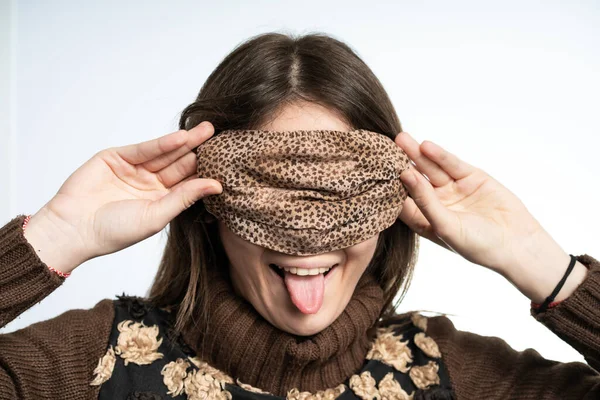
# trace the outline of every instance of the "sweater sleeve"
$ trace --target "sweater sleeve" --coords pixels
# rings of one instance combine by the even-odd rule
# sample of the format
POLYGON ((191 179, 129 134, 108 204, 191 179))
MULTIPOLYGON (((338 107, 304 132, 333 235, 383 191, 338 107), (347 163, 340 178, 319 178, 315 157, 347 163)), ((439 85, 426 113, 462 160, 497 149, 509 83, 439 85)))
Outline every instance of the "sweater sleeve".
MULTIPOLYGON (((93 372, 101 357, 106 352, 114 315, 114 302, 110 299, 103 299, 90 309, 73 309, 49 320, 38 322, 17 331, 0 335, 0 399, 97 399, 100 386, 91 386, 93 372)), ((25 238, 21 227, 25 216, 19 216, 0 229, 0 328, 44 298, 65 280, 48 269, 25 238)))
POLYGON ((600 315, 600 262, 588 255, 577 255, 578 260, 588 268, 588 275, 570 296, 555 306, 541 313, 530 307, 530 314, 541 323, 583 355, 587 363, 577 362, 564 363, 543 358, 536 350, 529 348, 523 351, 516 351, 503 340, 497 337, 482 336, 469 332, 456 330, 451 320, 445 316, 428 317, 426 334, 436 341, 448 370, 453 387, 459 399, 556 399, 567 400, 600 398, 600 315))
POLYGON ((19 315, 47 296, 66 280, 50 270, 41 260, 31 245, 24 236, 22 226, 26 216, 21 214, 0 228, 0 329, 19 315))

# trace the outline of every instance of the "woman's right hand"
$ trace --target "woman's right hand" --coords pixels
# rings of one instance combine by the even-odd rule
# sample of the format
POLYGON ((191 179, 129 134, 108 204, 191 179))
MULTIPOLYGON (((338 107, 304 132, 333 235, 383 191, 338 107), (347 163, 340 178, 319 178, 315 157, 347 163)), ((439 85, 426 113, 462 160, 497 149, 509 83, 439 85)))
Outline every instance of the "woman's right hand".
POLYGON ((62 272, 70 272, 85 261, 126 248, 159 232, 174 218, 198 200, 206 196, 223 192, 218 180, 196 177, 196 155, 192 150, 215 134, 211 123, 205 121, 188 131, 180 130, 150 141, 102 150, 71 174, 54 197, 31 218, 25 230, 25 236, 44 263, 62 272))

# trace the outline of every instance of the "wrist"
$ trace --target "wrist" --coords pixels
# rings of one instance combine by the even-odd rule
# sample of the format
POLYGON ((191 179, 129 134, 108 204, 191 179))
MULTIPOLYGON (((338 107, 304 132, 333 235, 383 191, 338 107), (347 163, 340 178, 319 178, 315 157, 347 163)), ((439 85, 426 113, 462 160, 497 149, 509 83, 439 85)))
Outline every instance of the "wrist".
POLYGON ((23 235, 28 242, 33 248, 40 259, 50 270, 54 270, 59 275, 67 276, 85 260, 77 251, 75 251, 77 240, 70 239, 74 236, 68 234, 68 228, 62 226, 60 222, 53 219, 46 210, 42 208, 35 214, 25 219, 23 229, 23 235))
MULTIPOLYGON (((515 254, 514 261, 511 266, 502 269, 502 275, 506 278, 518 289, 535 304, 540 304, 544 302, 564 276, 571 260, 570 256, 544 231, 535 241, 531 241, 532 246, 523 249, 515 254)), ((552 302, 557 303, 569 297, 583 281, 587 275, 587 268, 578 260, 559 292, 552 302)))

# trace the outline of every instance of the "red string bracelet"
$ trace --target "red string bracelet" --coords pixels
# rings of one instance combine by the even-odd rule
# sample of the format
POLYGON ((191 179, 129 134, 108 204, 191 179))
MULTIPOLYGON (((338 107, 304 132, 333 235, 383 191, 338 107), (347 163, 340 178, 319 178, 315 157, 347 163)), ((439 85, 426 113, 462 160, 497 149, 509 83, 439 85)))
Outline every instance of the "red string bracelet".
MULTIPOLYGON (((65 273, 56 269, 52 268, 52 267, 47 265, 48 269, 49 269, 60 276, 64 278, 66 278, 71 275, 69 274, 71 273, 65 273)), ((31 215, 27 215, 22 226, 23 232, 25 232, 25 229, 31 217, 31 215)))
MULTIPOLYGON (((547 308, 551 308, 561 303, 563 300, 559 301, 556 301, 549 303, 547 308)), ((535 309, 540 309, 538 308, 542 305, 537 303, 531 302, 531 307, 535 309)))

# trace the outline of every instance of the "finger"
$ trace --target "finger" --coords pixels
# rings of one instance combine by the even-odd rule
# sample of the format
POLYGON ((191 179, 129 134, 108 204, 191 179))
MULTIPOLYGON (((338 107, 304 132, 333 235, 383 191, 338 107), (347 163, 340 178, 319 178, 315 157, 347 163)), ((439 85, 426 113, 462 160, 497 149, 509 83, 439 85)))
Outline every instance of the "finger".
POLYGON ((152 159, 162 154, 167 153, 179 147, 185 143, 187 139, 187 131, 183 130, 180 130, 164 136, 148 141, 140 143, 128 145, 116 148, 115 150, 118 155, 129 164, 136 165, 152 159))
POLYGON ((222 187, 221 183, 217 180, 209 178, 198 178, 195 174, 187 177, 176 184, 170 188, 168 189, 172 191, 177 190, 178 190, 179 187, 183 185, 187 182, 193 180, 203 179, 208 181, 214 185, 216 189, 218 189, 221 193, 222 191, 222 187))
POLYGON ((186 154, 157 173, 157 179, 162 183, 165 188, 169 188, 184 179, 190 176, 195 176, 197 165, 197 158, 195 153, 191 152, 187 152, 186 154))
POLYGON ((441 202, 437 196, 432 185, 419 171, 414 168, 409 168, 400 175, 400 179, 404 182, 409 192, 412 199, 420 211, 426 219, 434 232, 441 232, 446 231, 448 226, 452 223, 453 218, 451 213, 441 202))
POLYGON ((420 235, 422 235, 431 228, 429 223, 411 197, 407 197, 404 202, 399 217, 407 226, 420 235))
POLYGON ((421 236, 450 251, 454 251, 434 233, 430 224, 420 211, 411 197, 407 197, 404 202, 399 218, 412 230, 421 236))
POLYGON ((180 147, 187 142, 188 135, 188 131, 184 130, 179 130, 158 138, 141 143, 128 145, 116 148, 115 150, 119 156, 129 163, 135 165, 146 162, 176 149, 180 147))
POLYGON ((433 142, 426 140, 421 145, 422 152, 446 172, 449 176, 455 180, 460 180, 472 174, 476 169, 475 167, 462 160, 455 155, 433 142))
POLYGON ((400 132, 394 140, 396 144, 402 148, 409 157, 416 165, 417 169, 427 176, 432 184, 436 187, 444 186, 450 182, 453 179, 438 165, 421 152, 421 145, 406 132, 400 132))
POLYGON ((214 128, 212 124, 208 123, 202 123, 189 130, 188 135, 187 142, 178 148, 167 153, 150 160, 143 163, 143 167, 152 172, 157 172, 168 166, 172 163, 178 160, 187 153, 193 152, 193 149, 210 138, 214 133, 214 128))
POLYGON ((173 219, 183 211, 188 208, 200 199, 207 196, 222 193, 214 184, 213 179, 190 179, 161 198, 150 203, 147 209, 147 213, 146 220, 151 221, 152 225, 160 230, 168 224, 173 219))
POLYGON ((190 181, 196 179, 200 179, 195 176, 193 176, 191 175, 182 180, 168 189, 169 191, 173 191, 177 190, 183 185, 190 181))

